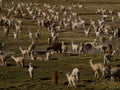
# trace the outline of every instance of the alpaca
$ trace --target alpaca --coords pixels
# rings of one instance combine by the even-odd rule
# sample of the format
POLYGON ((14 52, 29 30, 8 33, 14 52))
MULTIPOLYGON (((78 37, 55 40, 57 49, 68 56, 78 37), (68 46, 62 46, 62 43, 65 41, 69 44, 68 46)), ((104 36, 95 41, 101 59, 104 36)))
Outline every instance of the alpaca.
POLYGON ((17 33, 21 33, 21 29, 20 25, 16 24, 15 23, 15 28, 17 33))
POLYGON ((114 82, 115 82, 115 80, 117 77, 120 81, 120 67, 114 67, 110 70, 111 72, 111 81, 114 82))
POLYGON ((93 60, 91 58, 90 63, 90 65, 95 73, 94 76, 95 77, 99 77, 99 71, 101 71, 103 76, 103 70, 104 65, 101 63, 99 63, 93 64, 93 60))
POLYGON ((25 56, 29 57, 29 53, 28 50, 23 50, 22 47, 19 47, 20 50, 23 57, 25 58, 25 56))
POLYGON ((50 60, 50 53, 49 50, 46 54, 46 60, 50 60))
POLYGON ((31 62, 30 64, 29 62, 29 70, 28 68, 30 79, 32 80, 33 79, 34 69, 31 62))
POLYGON ((13 31, 14 40, 17 41, 18 39, 18 33, 14 32, 13 31))
POLYGON ((76 78, 77 82, 79 81, 80 76, 80 72, 78 68, 74 68, 71 74, 72 76, 73 74, 76 78))
POLYGON ((91 27, 90 27, 86 30, 84 30, 86 37, 88 37, 90 33, 91 27))
POLYGON ((24 58, 22 57, 14 57, 14 55, 11 56, 11 57, 16 63, 18 67, 23 67, 24 65, 24 58))
POLYGON ((29 52, 33 51, 34 52, 35 47, 35 43, 36 42, 32 41, 32 44, 29 45, 28 50, 29 52))
POLYGON ((78 45, 72 43, 74 42, 71 42, 72 48, 73 53, 78 52, 79 47, 78 46, 78 45))
POLYGON ((33 34, 30 30, 29 32, 29 38, 32 39, 33 39, 33 34))
POLYGON ((67 46, 64 44, 64 41, 62 41, 62 47, 61 45, 63 55, 67 50, 67 46))
POLYGON ((107 52, 104 56, 104 64, 107 65, 105 64, 109 65, 112 58, 115 54, 116 52, 116 50, 113 50, 112 54, 109 54, 107 52))
POLYGON ((4 54, 0 54, 0 65, 2 66, 6 66, 6 56, 4 54))
POLYGON ((66 74, 68 81, 68 86, 72 87, 73 85, 76 89, 76 83, 77 81, 75 75, 70 74, 66 73, 66 74))

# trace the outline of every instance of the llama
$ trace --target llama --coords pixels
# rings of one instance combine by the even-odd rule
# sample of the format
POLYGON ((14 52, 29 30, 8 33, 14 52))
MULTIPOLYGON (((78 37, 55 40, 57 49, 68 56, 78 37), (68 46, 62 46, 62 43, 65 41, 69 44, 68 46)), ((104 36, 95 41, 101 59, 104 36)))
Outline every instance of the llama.
POLYGON ((76 89, 76 83, 77 81, 75 75, 72 75, 68 73, 66 73, 66 74, 68 81, 68 86, 72 87, 73 85, 76 89))
POLYGON ((24 58, 22 57, 14 57, 14 55, 11 56, 11 57, 16 63, 18 67, 23 67, 24 65, 24 58))
POLYGON ((13 32, 14 40, 17 41, 18 41, 18 33, 17 32, 13 32))
POLYGON ((30 78, 32 81, 34 73, 34 69, 31 62, 30 64, 29 62, 29 70, 28 68, 30 78))
POLYGON ((17 33, 21 33, 21 29, 20 25, 16 24, 15 23, 15 28, 17 33))
POLYGON ((120 81, 120 67, 114 67, 110 70, 111 72, 111 81, 114 82, 115 82, 115 80, 117 77, 120 81))
POLYGON ((32 41, 32 45, 31 43, 28 48, 28 52, 34 51, 32 52, 34 52, 35 47, 35 43, 36 42, 32 41))
POLYGON ((29 53, 28 50, 23 50, 22 47, 19 47, 20 50, 23 57, 25 58, 25 56, 29 57, 29 53))
POLYGON ((64 41, 62 41, 62 47, 61 45, 63 55, 67 50, 67 46, 64 44, 64 41))
POLYGON ((50 60, 50 53, 49 50, 46 54, 46 60, 50 60))
POLYGON ((72 76, 73 74, 76 78, 77 83, 78 82, 80 77, 80 72, 78 68, 74 68, 71 74, 72 76))
POLYGON ((95 72, 94 77, 99 77, 99 71, 101 71, 102 73, 102 77, 104 75, 103 72, 103 67, 105 66, 101 63, 98 63, 94 64, 92 59, 88 62, 90 62, 90 65, 94 72, 95 72))
POLYGON ((53 46, 47 47, 47 51, 52 50, 57 53, 61 53, 62 52, 62 48, 60 47, 62 47, 61 43, 57 43, 55 44, 51 45, 53 46))
POLYGON ((29 38, 32 39, 33 39, 33 34, 30 30, 29 32, 29 38))
POLYGON ((86 30, 84 30, 86 37, 88 37, 90 33, 91 27, 90 27, 86 30))
POLYGON ((110 65, 110 62, 113 56, 115 55, 116 51, 117 50, 113 50, 112 54, 110 54, 106 53, 104 56, 104 64, 106 65, 110 65))
POLYGON ((78 52, 79 48, 78 45, 74 44, 72 43, 74 42, 71 42, 72 48, 73 53, 78 52))

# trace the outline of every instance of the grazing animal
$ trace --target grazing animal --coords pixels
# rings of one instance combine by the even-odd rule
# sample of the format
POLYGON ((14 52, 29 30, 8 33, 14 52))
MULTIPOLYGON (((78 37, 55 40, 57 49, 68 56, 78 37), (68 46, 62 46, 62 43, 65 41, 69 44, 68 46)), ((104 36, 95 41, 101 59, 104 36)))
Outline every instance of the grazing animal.
POLYGON ((34 73, 34 69, 31 62, 30 64, 29 62, 29 70, 28 68, 30 78, 32 81, 34 73))
POLYGON ((117 50, 113 50, 112 54, 106 53, 104 56, 104 65, 110 65, 110 62, 113 56, 115 55, 116 51, 117 50))
POLYGON ((29 38, 32 39, 33 39, 33 34, 30 30, 29 32, 29 38))
POLYGON ((78 52, 79 48, 78 45, 74 44, 72 43, 74 42, 71 42, 72 48, 73 53, 78 52))
POLYGON ((111 72, 111 81, 114 82, 116 81, 114 80, 118 78, 120 81, 120 67, 114 67, 110 70, 111 72))
POLYGON ((18 33, 14 32, 13 33, 15 42, 16 41, 18 40, 18 33))
POLYGON ((28 50, 23 50, 22 47, 19 47, 20 50, 22 55, 23 55, 24 59, 26 54, 27 57, 29 57, 29 53, 28 50))
POLYGON ((24 58, 22 57, 14 57, 14 55, 11 56, 11 57, 16 63, 18 67, 23 67, 24 65, 24 58))
POLYGON ((36 42, 32 41, 32 44, 29 45, 28 50, 29 52, 33 51, 34 52, 35 47, 35 43, 36 42))
POLYGON ((95 73, 94 76, 95 77, 99 77, 99 71, 101 71, 103 76, 103 70, 104 65, 102 63, 98 63, 94 64, 92 58, 89 62, 91 67, 95 73))
POLYGON ((62 47, 62 52, 63 54, 66 53, 67 49, 67 47, 64 43, 64 41, 62 41, 62 45, 61 49, 62 47))
POLYGON ((66 74, 68 81, 68 86, 73 87, 74 86, 76 88, 77 81, 75 75, 74 75, 67 73, 66 74))
POLYGON ((46 60, 50 60, 50 53, 49 50, 46 54, 46 60))
POLYGON ((57 43, 55 44, 54 44, 46 49, 49 50, 53 50, 55 52, 59 53, 60 52, 61 54, 62 50, 61 45, 62 47, 61 43, 57 43))
POLYGON ((77 82, 79 81, 80 76, 80 72, 78 68, 74 68, 71 74, 72 76, 73 74, 76 78, 77 82))

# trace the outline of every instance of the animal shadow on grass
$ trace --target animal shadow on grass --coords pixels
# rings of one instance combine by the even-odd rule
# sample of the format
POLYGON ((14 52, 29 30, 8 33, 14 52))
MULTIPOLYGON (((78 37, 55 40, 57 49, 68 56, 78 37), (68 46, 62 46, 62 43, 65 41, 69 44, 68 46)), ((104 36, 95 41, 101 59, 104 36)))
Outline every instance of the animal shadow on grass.
POLYGON ((50 60, 58 60, 58 58, 50 58, 50 60))
POLYGON ((91 80, 81 80, 86 82, 89 83, 94 82, 91 80))
POLYGON ((78 54, 75 54, 71 53, 70 56, 78 56, 78 54))
MULTIPOLYGON (((87 86, 83 85, 78 84, 77 87, 85 87, 87 86)), ((64 82, 63 85, 68 86, 68 82, 64 82)))
POLYGON ((47 77, 43 78, 38 78, 41 80, 51 80, 51 78, 50 77, 47 77))
POLYGON ((47 51, 37 51, 34 53, 42 55, 46 54, 47 51))

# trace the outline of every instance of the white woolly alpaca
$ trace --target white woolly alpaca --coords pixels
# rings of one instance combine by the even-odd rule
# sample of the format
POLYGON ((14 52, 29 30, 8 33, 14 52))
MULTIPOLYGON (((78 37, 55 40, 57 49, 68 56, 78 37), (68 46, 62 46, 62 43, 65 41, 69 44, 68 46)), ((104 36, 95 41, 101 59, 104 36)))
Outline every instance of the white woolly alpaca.
POLYGON ((72 75, 74 75, 78 83, 80 76, 80 72, 78 68, 74 68, 71 74, 72 75))
POLYGON ((95 77, 99 77, 99 72, 100 70, 103 74, 103 69, 104 65, 101 63, 99 63, 93 64, 93 60, 91 58, 90 63, 90 65, 95 73, 94 76, 95 77))
POLYGON ((78 46, 78 45, 72 43, 74 42, 71 42, 72 48, 73 53, 78 52, 79 47, 78 46))
POLYGON ((66 74, 68 81, 68 86, 73 87, 73 85, 76 89, 76 83, 77 81, 75 75, 73 75, 66 73, 66 74))
POLYGON ((23 67, 24 65, 24 58, 22 57, 14 57, 14 55, 11 56, 11 57, 16 63, 18 67, 23 67))
POLYGON ((30 64, 29 62, 29 70, 28 68, 30 79, 33 79, 34 69, 31 62, 30 64))
POLYGON ((23 50, 22 47, 19 47, 20 50, 22 55, 23 55, 24 59, 26 55, 28 57, 29 57, 29 53, 28 50, 23 50))
POLYGON ((116 51, 117 50, 113 50, 112 54, 111 55, 109 54, 105 54, 104 57, 104 64, 107 65, 105 64, 110 65, 110 62, 113 56, 115 55, 116 51))
POLYGON ((120 81, 120 67, 114 67, 110 70, 111 72, 111 81, 114 82, 116 81, 114 80, 118 78, 120 81))
POLYGON ((0 65, 2 66, 6 66, 6 56, 1 54, 0 55, 0 65))

